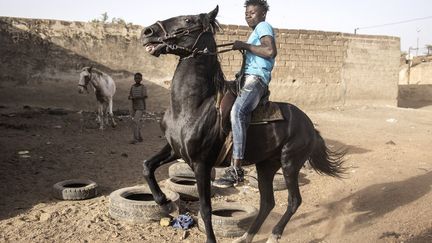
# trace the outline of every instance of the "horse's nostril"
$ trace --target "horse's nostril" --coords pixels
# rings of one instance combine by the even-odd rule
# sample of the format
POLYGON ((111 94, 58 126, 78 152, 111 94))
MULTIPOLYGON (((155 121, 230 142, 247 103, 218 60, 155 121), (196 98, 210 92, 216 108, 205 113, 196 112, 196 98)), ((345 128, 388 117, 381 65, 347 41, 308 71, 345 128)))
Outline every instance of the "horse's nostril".
POLYGON ((154 33, 152 28, 148 27, 143 30, 143 34, 145 37, 149 37, 153 35, 153 33, 154 33))

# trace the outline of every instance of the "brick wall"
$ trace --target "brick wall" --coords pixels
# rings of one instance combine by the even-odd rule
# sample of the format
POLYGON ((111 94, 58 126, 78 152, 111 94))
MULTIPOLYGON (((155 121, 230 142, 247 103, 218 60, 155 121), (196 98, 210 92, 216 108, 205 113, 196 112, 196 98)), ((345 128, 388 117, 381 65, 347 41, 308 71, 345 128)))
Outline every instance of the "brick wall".
MULTIPOLYGON (((397 87, 399 67, 400 47, 399 38, 382 36, 356 35, 334 32, 276 29, 276 38, 278 54, 273 72, 273 77, 270 86, 272 100, 289 102, 308 107, 318 107, 346 105, 381 104, 396 105, 397 99, 397 87)), ((243 26, 225 25, 223 34, 217 36, 218 43, 225 43, 237 40, 246 40, 250 32, 249 28, 243 26)), ((241 66, 241 55, 237 52, 220 55, 226 76, 232 79, 241 66)))
MULTIPOLYGON (((398 37, 356 35, 334 32, 276 29, 276 40, 278 52, 271 85, 271 100, 289 102, 305 107, 321 107, 366 104, 383 104, 396 105, 400 50, 398 37)), ((160 87, 167 88, 168 81, 172 76, 178 59, 172 56, 154 57, 147 54, 138 39, 142 26, 106 25, 92 23, 10 18, 0 17, 0 80, 16 78, 18 73, 20 79, 34 79, 35 73, 40 78, 62 79, 69 78, 76 82, 76 68, 78 64, 97 64, 110 73, 125 73, 129 75, 137 71, 143 72, 144 76, 160 87)), ((240 40, 246 40, 250 32, 249 27, 233 25, 223 25, 223 32, 217 34, 216 39, 219 44, 240 40)), ((240 52, 229 52, 220 55, 221 64, 228 79, 232 79, 240 69, 242 58, 240 52)))

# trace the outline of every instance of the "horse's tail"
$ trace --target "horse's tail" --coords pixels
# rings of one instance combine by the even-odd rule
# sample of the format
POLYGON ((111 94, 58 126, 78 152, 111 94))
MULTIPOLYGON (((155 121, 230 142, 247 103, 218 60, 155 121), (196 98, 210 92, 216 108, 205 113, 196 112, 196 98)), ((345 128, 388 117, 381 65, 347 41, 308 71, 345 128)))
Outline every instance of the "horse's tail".
POLYGON ((326 145, 324 140, 318 131, 315 128, 316 137, 313 150, 310 156, 309 161, 310 164, 314 170, 321 174, 325 174, 330 176, 335 177, 341 178, 344 173, 345 175, 345 169, 343 166, 343 158, 346 152, 344 151, 333 151, 329 149, 326 145))

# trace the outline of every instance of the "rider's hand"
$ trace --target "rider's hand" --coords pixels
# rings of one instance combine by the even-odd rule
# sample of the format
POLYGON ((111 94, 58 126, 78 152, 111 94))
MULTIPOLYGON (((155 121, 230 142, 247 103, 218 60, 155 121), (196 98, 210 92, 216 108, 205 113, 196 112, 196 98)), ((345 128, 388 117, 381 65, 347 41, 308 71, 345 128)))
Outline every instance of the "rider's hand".
POLYGON ((235 50, 245 50, 248 44, 244 42, 240 41, 235 41, 233 44, 233 45, 232 49, 235 50))

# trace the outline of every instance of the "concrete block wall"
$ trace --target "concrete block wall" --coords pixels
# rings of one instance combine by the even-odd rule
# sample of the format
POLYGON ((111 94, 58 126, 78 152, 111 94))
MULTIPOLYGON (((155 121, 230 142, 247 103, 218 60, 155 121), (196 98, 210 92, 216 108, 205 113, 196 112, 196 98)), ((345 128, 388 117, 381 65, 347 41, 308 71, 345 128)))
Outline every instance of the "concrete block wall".
POLYGON ((399 84, 432 84, 432 61, 427 61, 429 62, 423 62, 412 65, 409 69, 409 73, 408 70, 408 64, 403 65, 400 70, 399 80, 399 84), (409 78, 408 80, 408 76, 409 74, 409 78))
MULTIPOLYGON (((370 104, 383 104, 396 105, 400 50, 398 37, 355 35, 336 32, 276 29, 276 40, 278 51, 270 89, 272 93, 270 100, 289 102, 304 107, 321 107, 370 104)), ((32 79, 36 74, 46 79, 71 78, 76 83, 76 65, 91 62, 103 67, 111 73, 125 73, 129 76, 133 73, 139 71, 149 80, 164 89, 168 88, 169 80, 173 74, 178 58, 171 56, 153 57, 147 54, 139 41, 139 35, 143 27, 134 25, 119 25, 61 21, 53 20, 41 20, 0 17, 0 79, 14 78, 19 73, 23 79, 32 79)), ((217 44, 232 42, 236 40, 246 40, 250 32, 248 26, 222 25, 223 31, 216 35, 217 44)), ((240 70, 242 58, 240 52, 230 52, 219 55, 222 67, 228 79, 233 79, 235 73, 240 70)))
MULTIPOLYGON (((319 107, 368 104, 376 104, 397 105, 397 87, 399 67, 400 47, 400 39, 395 37, 362 35, 356 35, 337 32, 312 31, 308 30, 295 30, 275 29, 278 52, 270 86, 271 94, 271 100, 288 102, 308 107, 319 107)), ((246 40, 251 30, 245 26, 225 25, 223 33, 217 35, 217 43, 226 43, 238 40, 246 40)), ((238 52, 221 55, 222 65, 227 77, 232 79, 241 66, 241 56, 238 52)))
POLYGON ((397 106, 399 70, 400 46, 400 38, 394 37, 360 35, 342 34, 347 41, 347 51, 343 67, 342 80, 344 87, 345 105, 372 104, 388 105, 397 106))

